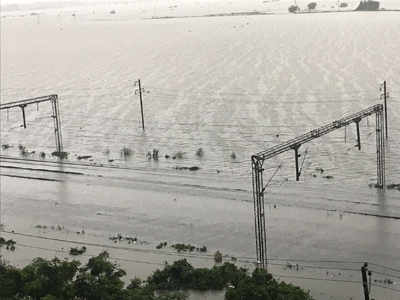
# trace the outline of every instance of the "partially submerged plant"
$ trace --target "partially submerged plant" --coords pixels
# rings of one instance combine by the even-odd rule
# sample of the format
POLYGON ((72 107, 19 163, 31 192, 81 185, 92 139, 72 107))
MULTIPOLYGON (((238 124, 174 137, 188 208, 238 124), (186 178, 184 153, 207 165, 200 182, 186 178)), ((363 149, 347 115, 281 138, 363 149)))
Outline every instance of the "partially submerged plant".
POLYGON ((156 247, 156 249, 161 249, 167 246, 167 242, 163 242, 159 243, 156 247))
POLYGON ((13 239, 6 240, 2 237, 0 237, 0 248, 5 245, 7 250, 14 251, 15 249, 15 247, 16 241, 12 240, 13 239))
POLYGON ((153 151, 152 156, 153 160, 158 161, 159 154, 159 150, 157 149, 153 149, 153 151))
POLYGON ((68 152, 60 151, 62 152, 56 151, 55 151, 51 153, 52 156, 59 157, 61 159, 67 159, 69 154, 68 152))
POLYGON ((132 155, 133 153, 133 151, 129 148, 125 146, 121 149, 121 155, 124 157, 128 157, 132 155))
POLYGON ((185 153, 181 151, 178 151, 173 157, 173 159, 183 159, 185 153))
POLYGON ((217 263, 222 263, 222 254, 221 252, 217 250, 214 254, 214 261, 217 263))
POLYGON ((87 247, 83 246, 79 249, 80 248, 71 248, 69 252, 70 255, 74 256, 81 255, 86 252, 86 248, 87 247))
POLYGON ((196 152, 196 156, 200 158, 202 158, 204 156, 204 152, 202 148, 198 148, 196 152))

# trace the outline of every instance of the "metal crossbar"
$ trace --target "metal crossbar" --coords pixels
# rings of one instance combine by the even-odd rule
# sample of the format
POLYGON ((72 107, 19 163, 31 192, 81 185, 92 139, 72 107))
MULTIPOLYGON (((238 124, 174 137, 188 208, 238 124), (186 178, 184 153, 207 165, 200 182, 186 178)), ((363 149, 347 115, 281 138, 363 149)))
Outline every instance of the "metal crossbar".
POLYGON ((288 150, 290 150, 297 146, 299 146, 312 140, 327 134, 335 130, 348 125, 352 123, 358 123, 361 119, 377 113, 383 111, 383 104, 378 104, 361 111, 332 122, 295 138, 283 143, 270 148, 266 150, 253 155, 256 159, 263 160, 271 158, 288 150))

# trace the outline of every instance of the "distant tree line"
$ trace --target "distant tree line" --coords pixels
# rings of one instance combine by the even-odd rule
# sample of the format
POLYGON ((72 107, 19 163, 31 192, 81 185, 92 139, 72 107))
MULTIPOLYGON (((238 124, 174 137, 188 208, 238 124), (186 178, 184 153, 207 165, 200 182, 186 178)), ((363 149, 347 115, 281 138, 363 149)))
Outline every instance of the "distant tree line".
POLYGON ((310 294, 295 286, 281 282, 277 282, 270 274, 263 270, 256 269, 252 274, 248 274, 247 270, 230 263, 226 263, 212 268, 195 268, 184 259, 177 261, 172 264, 166 264, 162 270, 158 269, 144 281, 134 278, 127 286, 122 279, 126 274, 124 270, 110 261, 108 252, 102 252, 98 256, 90 258, 87 264, 83 266, 76 260, 70 261, 56 259, 48 260, 41 258, 37 258, 30 264, 21 269, 14 267, 3 262, 0 263, 0 299, 9 300, 136 300, 183 300, 187 298, 186 290, 197 290, 201 291, 226 289, 225 300, 232 300, 249 299, 254 300, 312 300, 310 294))

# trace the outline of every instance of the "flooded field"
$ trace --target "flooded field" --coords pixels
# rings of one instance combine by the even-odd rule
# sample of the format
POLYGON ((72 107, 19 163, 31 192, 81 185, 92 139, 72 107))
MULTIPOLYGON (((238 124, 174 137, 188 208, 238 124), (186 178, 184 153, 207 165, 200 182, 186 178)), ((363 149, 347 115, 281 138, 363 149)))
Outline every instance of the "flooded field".
MULTIPOLYGON (((55 149, 50 104, 26 107, 27 129, 23 129, 20 109, 1 111, 1 215, 7 237, 17 239, 17 250, 12 253, 2 250, 7 259, 21 265, 36 256, 68 256, 65 250, 74 242, 89 244, 89 255, 106 249, 126 267, 129 275, 145 276, 166 260, 171 261, 180 257, 170 251, 153 251, 160 241, 192 243, 209 247, 209 256, 189 257, 198 265, 212 265, 212 254, 217 250, 253 269, 255 259, 250 155, 382 101, 380 84, 387 79, 389 94, 389 135, 386 170, 387 184, 400 184, 400 44, 396 41, 400 27, 399 13, 348 13, 161 19, 142 19, 153 15, 151 7, 142 7, 145 12, 130 10, 112 15, 106 10, 84 10, 73 17, 69 11, 1 18, 1 103, 50 94, 59 95, 64 149, 70 155, 62 167, 50 156, 55 149), (137 236, 142 243, 134 246, 123 243, 115 244, 108 238, 116 233, 137 236), (139 99, 135 92, 135 81, 140 78, 144 91, 143 96, 145 131, 141 128, 139 99), (147 155, 158 149, 158 161, 147 155), (124 148, 130 150, 128 156, 121 153, 124 148)), ((271 259, 271 271, 282 279, 294 282, 312 290, 316 299, 361 299, 360 268, 363 261, 400 269, 400 190, 388 189, 384 193, 370 186, 376 182, 375 118, 361 121, 361 151, 357 151, 355 126, 349 126, 302 146, 301 153, 305 158, 300 182, 295 182, 293 153, 289 152, 266 162, 266 178, 272 175, 277 166, 282 166, 267 190, 269 255, 271 259), (298 264, 300 271, 290 266, 298 264)), ((380 299, 397 299, 400 282, 395 271, 372 264, 371 269, 377 272, 375 296, 380 299), (396 278, 395 284, 389 286, 382 284, 385 277, 396 278)), ((166 9, 156 15, 169 15, 171 10, 166 9)), ((189 9, 180 13, 190 15, 189 9)))

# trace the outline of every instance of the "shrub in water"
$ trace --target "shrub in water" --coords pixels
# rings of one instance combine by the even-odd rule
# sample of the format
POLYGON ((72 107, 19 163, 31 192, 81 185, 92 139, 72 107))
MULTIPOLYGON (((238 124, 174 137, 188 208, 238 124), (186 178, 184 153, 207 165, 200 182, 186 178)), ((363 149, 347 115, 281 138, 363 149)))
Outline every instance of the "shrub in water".
POLYGON ((159 151, 158 149, 153 149, 152 158, 156 161, 158 161, 159 151))
POLYGON ((174 158, 179 159, 183 159, 184 155, 184 152, 179 151, 175 154, 174 158))
POLYGON ((125 146, 121 149, 121 152, 122 156, 127 157, 128 157, 132 154, 132 150, 129 148, 125 146))
POLYGON ((198 148, 200 149, 197 149, 196 154, 196 156, 200 158, 204 156, 204 152, 202 148, 198 148))
POLYGON ((69 254, 75 256, 80 255, 86 252, 86 247, 84 246, 79 249, 77 248, 71 248, 69 254))
POLYGON ((217 263, 222 263, 222 253, 217 250, 214 255, 214 261, 217 263))

